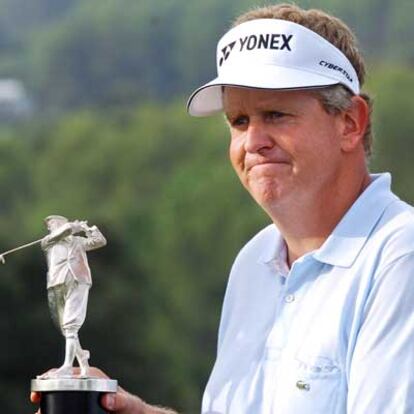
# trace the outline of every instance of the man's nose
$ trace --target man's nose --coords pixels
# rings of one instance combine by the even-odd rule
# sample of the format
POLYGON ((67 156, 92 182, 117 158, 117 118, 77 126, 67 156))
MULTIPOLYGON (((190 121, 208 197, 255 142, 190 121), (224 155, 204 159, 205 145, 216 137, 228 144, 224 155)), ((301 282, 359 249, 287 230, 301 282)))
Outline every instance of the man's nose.
POLYGON ((251 122, 248 127, 246 133, 245 148, 246 152, 253 153, 260 153, 265 150, 270 149, 274 146, 274 141, 269 133, 265 127, 261 123, 257 122, 251 122))

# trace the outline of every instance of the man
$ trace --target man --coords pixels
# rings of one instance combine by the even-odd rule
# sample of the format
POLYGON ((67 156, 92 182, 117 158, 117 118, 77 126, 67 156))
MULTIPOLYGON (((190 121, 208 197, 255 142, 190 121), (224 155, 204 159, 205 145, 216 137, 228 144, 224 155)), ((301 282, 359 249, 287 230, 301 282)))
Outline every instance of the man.
MULTIPOLYGON (((412 413, 414 408, 414 220, 411 207, 398 199, 390 190, 390 174, 369 175, 366 159, 371 150, 371 99, 360 91, 365 75, 364 64, 352 32, 339 20, 318 10, 303 10, 293 5, 279 5, 257 9, 240 17, 218 43, 217 52, 218 77, 193 93, 188 104, 190 115, 205 116, 224 110, 230 129, 230 160, 243 185, 272 220, 272 224, 261 231, 241 250, 233 265, 225 297, 220 325, 217 358, 203 397, 202 412, 206 414, 255 414, 412 413)), ((122 390, 114 395, 106 395, 102 401, 108 410, 120 414, 167 413, 122 390)))
POLYGON ((92 283, 91 274, 85 252, 102 247, 106 244, 105 238, 96 226, 89 227, 85 221, 79 221, 69 222, 67 218, 59 215, 52 215, 45 218, 45 223, 50 233, 42 241, 41 245, 46 254, 48 263, 47 284, 49 305, 53 319, 61 330, 65 338, 65 359, 63 365, 55 371, 44 374, 42 378, 72 377, 72 368, 75 356, 80 366, 80 375, 84 377, 88 376, 88 366, 89 352, 82 349, 78 337, 78 332, 86 317, 88 294, 92 283), (76 234, 83 233, 85 237, 76 234))

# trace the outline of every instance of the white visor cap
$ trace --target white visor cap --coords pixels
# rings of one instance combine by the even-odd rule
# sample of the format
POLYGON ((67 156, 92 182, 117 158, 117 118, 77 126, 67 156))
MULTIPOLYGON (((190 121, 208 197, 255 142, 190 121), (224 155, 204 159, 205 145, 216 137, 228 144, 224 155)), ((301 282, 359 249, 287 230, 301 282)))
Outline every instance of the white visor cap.
POLYGON ((222 95, 222 86, 232 86, 269 89, 298 89, 315 88, 338 84, 342 84, 358 96, 360 89, 359 82, 355 69, 345 55, 331 43, 313 31, 301 25, 289 21, 276 19, 256 19, 241 24, 228 31, 220 40, 217 47, 217 78, 195 90, 189 99, 187 106, 188 112, 194 116, 208 116, 223 110, 222 95))

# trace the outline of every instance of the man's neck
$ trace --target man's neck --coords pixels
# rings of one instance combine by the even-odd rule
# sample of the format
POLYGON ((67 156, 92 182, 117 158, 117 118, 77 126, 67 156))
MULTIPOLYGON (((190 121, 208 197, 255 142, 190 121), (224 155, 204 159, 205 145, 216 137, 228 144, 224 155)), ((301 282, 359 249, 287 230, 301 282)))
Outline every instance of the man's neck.
POLYGON ((325 241, 352 205, 370 183, 371 179, 367 171, 354 177, 347 177, 324 191, 322 191, 307 200, 301 200, 283 208, 278 208, 271 212, 271 216, 273 221, 281 232, 287 246, 287 255, 289 267, 298 258, 310 252, 319 248, 325 241))

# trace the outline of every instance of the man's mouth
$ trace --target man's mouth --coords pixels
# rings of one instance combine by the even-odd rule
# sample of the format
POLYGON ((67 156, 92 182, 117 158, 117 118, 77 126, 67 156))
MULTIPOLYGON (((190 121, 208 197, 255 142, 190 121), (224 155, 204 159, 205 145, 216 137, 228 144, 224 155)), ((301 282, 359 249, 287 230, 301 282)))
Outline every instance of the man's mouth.
POLYGON ((257 167, 262 167, 281 166, 285 166, 289 165, 289 162, 286 160, 281 160, 283 159, 279 160, 270 160, 259 162, 253 164, 248 166, 247 171, 249 171, 257 167))

